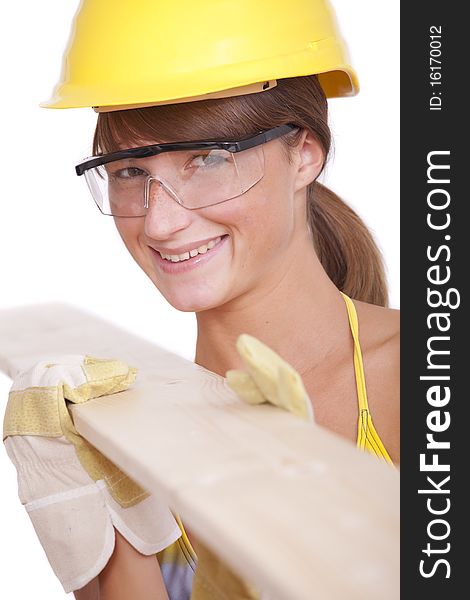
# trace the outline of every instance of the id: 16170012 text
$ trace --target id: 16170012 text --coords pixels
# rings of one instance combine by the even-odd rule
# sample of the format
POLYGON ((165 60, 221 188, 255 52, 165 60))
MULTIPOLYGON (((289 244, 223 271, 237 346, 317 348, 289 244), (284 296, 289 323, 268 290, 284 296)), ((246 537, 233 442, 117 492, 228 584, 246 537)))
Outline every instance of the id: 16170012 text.
POLYGON ((429 83, 431 87, 432 93, 429 99, 429 109, 441 111, 443 102, 442 93, 442 38, 442 26, 438 26, 432 25, 429 30, 430 41, 429 44, 429 83))

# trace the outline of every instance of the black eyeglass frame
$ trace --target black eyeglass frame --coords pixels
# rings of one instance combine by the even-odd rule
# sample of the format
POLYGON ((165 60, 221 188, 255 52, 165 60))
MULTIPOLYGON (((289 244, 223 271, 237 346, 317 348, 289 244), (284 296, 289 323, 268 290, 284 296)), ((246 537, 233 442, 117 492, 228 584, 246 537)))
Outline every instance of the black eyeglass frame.
POLYGON ((265 131, 261 131, 253 136, 248 137, 235 141, 221 141, 203 140, 158 144, 151 145, 126 149, 98 156, 87 158, 75 167, 76 173, 79 176, 83 175, 87 170, 118 160, 133 158, 144 158, 154 156, 166 152, 182 150, 222 149, 232 153, 240 152, 263 144, 287 134, 300 127, 293 124, 285 124, 265 131))

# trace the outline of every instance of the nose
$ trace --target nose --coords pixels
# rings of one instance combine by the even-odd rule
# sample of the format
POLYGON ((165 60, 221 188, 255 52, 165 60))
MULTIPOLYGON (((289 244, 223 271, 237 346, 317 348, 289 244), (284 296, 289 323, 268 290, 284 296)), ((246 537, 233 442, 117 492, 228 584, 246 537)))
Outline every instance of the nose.
POLYGON ((146 235, 154 239, 166 239, 176 232, 187 227, 191 221, 191 212, 180 204, 177 199, 175 192, 161 180, 152 178, 149 182, 147 188, 146 200, 145 231, 146 235))

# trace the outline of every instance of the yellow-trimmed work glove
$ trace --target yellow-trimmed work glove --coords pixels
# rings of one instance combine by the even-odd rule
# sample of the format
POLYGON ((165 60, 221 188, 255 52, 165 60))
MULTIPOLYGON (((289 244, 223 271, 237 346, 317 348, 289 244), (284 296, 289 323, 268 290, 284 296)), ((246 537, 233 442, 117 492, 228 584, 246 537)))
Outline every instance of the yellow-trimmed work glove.
MULTIPOLYGON (((237 338, 236 347, 247 371, 239 369, 226 371, 227 383, 241 398, 250 404, 259 404, 267 402, 293 413, 305 420, 314 421, 312 405, 299 373, 275 352, 255 337, 247 334, 242 334, 237 338)), ((263 595, 253 586, 239 577, 222 560, 200 541, 195 540, 194 546, 198 559, 193 585, 191 600, 261 600, 263 595)))
POLYGON ((141 554, 154 554, 174 542, 182 534, 168 506, 161 500, 149 494, 77 433, 66 403, 82 403, 97 397, 115 393, 127 389, 135 380, 137 370, 118 360, 110 360, 80 355, 66 355, 42 361, 15 377, 11 389, 4 419, 3 438, 9 456, 17 469, 20 500, 25 506, 50 563, 66 592, 82 588, 104 568, 114 549, 114 526, 141 554))

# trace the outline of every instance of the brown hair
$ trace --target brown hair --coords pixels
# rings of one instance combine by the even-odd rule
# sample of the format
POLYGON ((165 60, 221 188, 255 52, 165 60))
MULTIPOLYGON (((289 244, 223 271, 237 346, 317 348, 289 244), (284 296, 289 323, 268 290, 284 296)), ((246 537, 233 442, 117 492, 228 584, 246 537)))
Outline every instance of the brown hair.
MULTIPOLYGON (((93 153, 110 152, 124 145, 133 145, 154 140, 161 142, 184 141, 199 139, 235 139, 291 122, 300 127, 299 131, 280 138, 289 161, 291 156, 290 149, 296 145, 304 129, 308 129, 317 139, 328 157, 331 144, 331 135, 328 125, 328 107, 326 97, 315 75, 278 80, 278 85, 269 91, 225 98, 99 113, 93 144, 93 153)), ((307 220, 312 233, 315 250, 324 269, 337 287, 352 298, 384 306, 389 302, 381 254, 371 234, 359 216, 333 192, 319 182, 314 180, 307 188, 307 220)))

